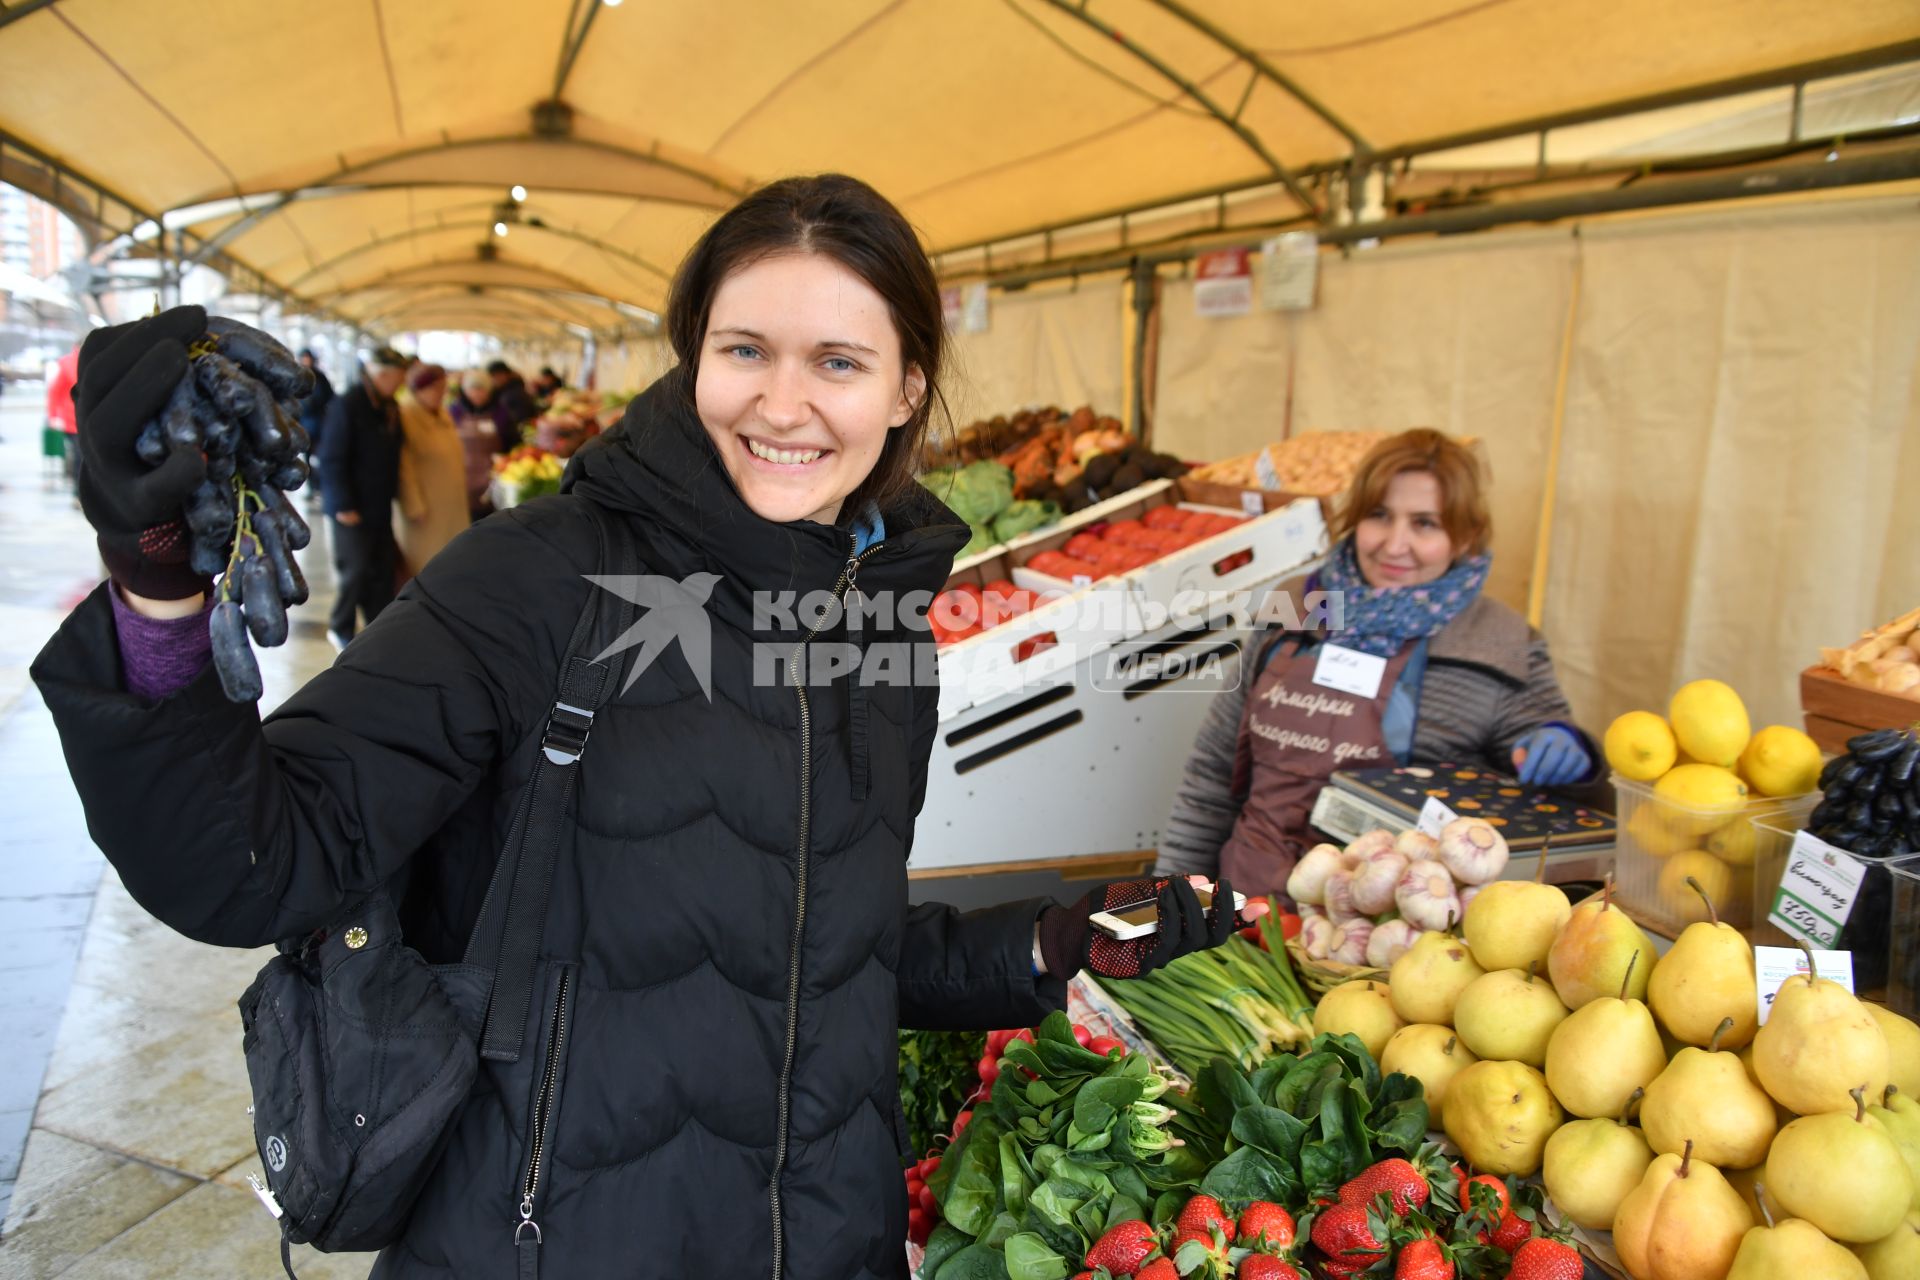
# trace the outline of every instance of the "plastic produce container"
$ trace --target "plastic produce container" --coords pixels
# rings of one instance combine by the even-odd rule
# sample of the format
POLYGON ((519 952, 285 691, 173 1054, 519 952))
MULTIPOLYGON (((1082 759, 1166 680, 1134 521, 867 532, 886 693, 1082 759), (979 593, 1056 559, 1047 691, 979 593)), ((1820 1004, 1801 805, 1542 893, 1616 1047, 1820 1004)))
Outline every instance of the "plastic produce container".
MULTIPOLYGON (((1900 859, 1847 852, 1866 868, 1859 892, 1833 947, 1851 952, 1854 985, 1857 993, 1877 993, 1888 984, 1891 949, 1899 945, 1893 864, 1900 859)), ((1767 867, 1765 880, 1757 886, 1759 922, 1765 920, 1795 834, 1805 826, 1805 816, 1771 815, 1754 820, 1765 829, 1764 846, 1778 851, 1767 867)), ((1794 937, 1770 926, 1764 926, 1765 940, 1773 945, 1793 945, 1794 937)))
POLYGON ((1910 854, 1890 860, 1883 865, 1891 888, 1886 993, 1886 1005, 1897 1013, 1910 1018, 1920 1016, 1920 855, 1910 854))
POLYGON ((1691 923, 1708 918, 1701 899, 1684 881, 1691 874, 1713 898, 1720 919, 1748 934, 1764 926, 1794 835, 1820 798, 1818 791, 1797 797, 1755 797, 1733 812, 1694 809, 1655 796, 1653 786, 1614 775, 1610 778, 1615 788, 1618 831, 1615 855, 1615 897, 1636 922, 1672 938, 1691 923))

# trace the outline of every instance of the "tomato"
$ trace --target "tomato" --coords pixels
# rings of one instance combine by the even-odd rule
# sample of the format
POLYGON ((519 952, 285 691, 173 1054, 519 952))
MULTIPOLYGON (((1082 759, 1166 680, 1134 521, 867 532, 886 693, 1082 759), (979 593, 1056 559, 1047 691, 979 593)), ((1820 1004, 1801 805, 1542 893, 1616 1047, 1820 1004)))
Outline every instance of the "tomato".
POLYGON ((1015 616, 1023 615, 1038 606, 1042 602, 1031 589, 1018 588, 1007 596, 1008 604, 1015 616))
POLYGON ((1118 1039, 1106 1036, 1093 1037, 1086 1047, 1092 1052, 1104 1056, 1109 1056, 1117 1051, 1121 1056, 1125 1056, 1127 1052, 1126 1046, 1118 1039))
POLYGON ((1288 912, 1280 914, 1281 931, 1284 939, 1293 939, 1301 933, 1304 921, 1300 915, 1288 912))
POLYGON ((983 590, 978 584, 964 580, 951 589, 967 594, 978 600, 983 594, 983 590))
POLYGON ((1064 546, 1063 550, 1066 555, 1088 560, 1096 558, 1102 545, 1102 540, 1093 534, 1081 532, 1072 536, 1064 546))
POLYGON ((1088 1028, 1079 1024, 1074 1024, 1072 1030, 1075 1040, 1083 1049, 1091 1043, 1092 1035, 1088 1028))
POLYGON ((1016 645, 1013 654, 1013 661, 1017 663, 1024 662, 1041 653, 1058 646, 1057 635, 1053 632, 1045 632, 1027 638, 1016 645))
POLYGON ((1007 579, 996 579, 985 585, 985 595, 998 595, 1004 598, 1012 595, 1017 589, 1015 583, 1007 579))
POLYGON ((1142 522, 1147 528, 1173 530, 1183 527, 1191 513, 1176 506, 1168 505, 1151 508, 1143 515, 1142 522))

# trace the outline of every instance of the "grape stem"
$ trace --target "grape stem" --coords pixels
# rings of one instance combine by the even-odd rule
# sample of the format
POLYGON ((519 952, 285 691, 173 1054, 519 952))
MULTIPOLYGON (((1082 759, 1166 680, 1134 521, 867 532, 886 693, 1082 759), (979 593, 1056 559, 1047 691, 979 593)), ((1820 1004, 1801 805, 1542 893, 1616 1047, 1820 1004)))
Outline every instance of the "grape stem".
POLYGON ((236 512, 235 533, 229 560, 220 584, 219 595, 221 601, 233 600, 232 583, 243 558, 241 548, 246 541, 251 541, 254 555, 264 555, 264 549, 257 534, 253 530, 249 502, 253 503, 252 512, 265 511, 265 503, 259 494, 247 487, 243 477, 237 471, 231 478, 230 483, 235 494, 236 512))

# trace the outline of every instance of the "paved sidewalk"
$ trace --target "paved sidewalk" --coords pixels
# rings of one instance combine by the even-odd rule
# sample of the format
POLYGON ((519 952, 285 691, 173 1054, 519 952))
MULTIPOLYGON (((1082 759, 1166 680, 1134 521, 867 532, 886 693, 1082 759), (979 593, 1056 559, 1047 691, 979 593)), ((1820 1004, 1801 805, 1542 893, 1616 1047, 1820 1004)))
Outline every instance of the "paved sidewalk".
MULTIPOLYGON (((0 1019, 9 1030, 0 1069, 0 1279, 159 1280, 170 1277, 266 1280, 280 1276, 277 1230, 243 1178, 259 1168, 246 1114, 249 1101, 235 1002, 269 953, 225 950, 192 942, 159 925, 133 903, 89 840, 48 712, 26 676, 29 662, 66 613, 101 577, 92 537, 57 471, 44 472, 39 459, 42 388, 10 384, 0 403, 0 815, 0 1019)), ((295 612, 294 636, 285 647, 261 654, 268 708, 333 659, 322 629, 332 585, 322 539, 300 557, 316 598, 295 612)), ((367 1275, 369 1255, 323 1256, 301 1248, 294 1259, 303 1280, 346 1280, 367 1275)))

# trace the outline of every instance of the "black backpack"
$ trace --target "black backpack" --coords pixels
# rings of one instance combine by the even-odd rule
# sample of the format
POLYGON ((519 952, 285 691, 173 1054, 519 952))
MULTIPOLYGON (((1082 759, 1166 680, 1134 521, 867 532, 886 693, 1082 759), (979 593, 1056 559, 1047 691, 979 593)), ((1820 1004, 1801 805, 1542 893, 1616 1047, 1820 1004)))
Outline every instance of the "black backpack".
MULTIPOLYGON (((478 1072, 480 1058, 517 1061, 544 926, 553 866, 594 715, 618 690, 622 661, 607 652, 634 621, 634 605, 609 591, 594 589, 570 636, 551 717, 462 964, 430 965, 404 942, 390 895, 382 888, 357 901, 324 929, 280 947, 239 1001, 255 1138, 267 1180, 247 1179, 281 1226, 283 1264, 291 1278, 290 1246, 305 1242, 324 1252, 377 1250, 399 1238, 449 1139, 478 1072)), ((637 572, 631 529, 588 499, 575 497, 599 529, 601 571, 637 572)))

